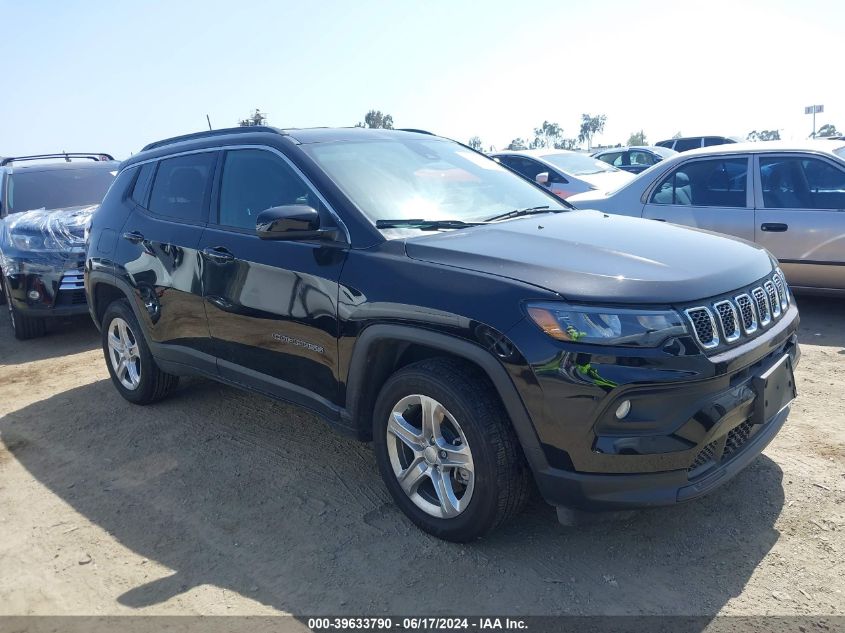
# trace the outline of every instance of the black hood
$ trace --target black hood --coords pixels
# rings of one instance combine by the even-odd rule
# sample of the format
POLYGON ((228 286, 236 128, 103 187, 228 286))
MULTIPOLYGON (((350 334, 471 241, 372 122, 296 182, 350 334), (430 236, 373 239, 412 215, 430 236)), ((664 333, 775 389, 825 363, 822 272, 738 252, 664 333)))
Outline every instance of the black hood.
POLYGON ((573 211, 530 217, 406 240, 406 252, 410 258, 473 270, 518 280, 556 292, 566 299, 585 302, 656 304, 685 303, 725 293, 758 280, 772 271, 772 263, 767 251, 758 245, 712 233, 639 218, 609 215, 594 211, 573 211))

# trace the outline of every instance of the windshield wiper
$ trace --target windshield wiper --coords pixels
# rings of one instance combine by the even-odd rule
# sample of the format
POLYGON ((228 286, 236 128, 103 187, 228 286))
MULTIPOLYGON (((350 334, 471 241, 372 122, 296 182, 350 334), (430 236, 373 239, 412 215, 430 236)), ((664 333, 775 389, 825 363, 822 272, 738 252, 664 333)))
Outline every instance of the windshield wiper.
POLYGON ((376 228, 380 229, 397 228, 413 228, 423 230, 458 229, 482 225, 486 222, 466 222, 459 220, 438 220, 410 219, 402 218, 400 219, 382 219, 376 221, 376 228))
POLYGON ((513 210, 491 217, 486 220, 488 222, 508 219, 520 217, 534 214, 550 212, 558 212, 558 210, 551 211, 549 205, 542 205, 544 206, 539 206, 513 210))

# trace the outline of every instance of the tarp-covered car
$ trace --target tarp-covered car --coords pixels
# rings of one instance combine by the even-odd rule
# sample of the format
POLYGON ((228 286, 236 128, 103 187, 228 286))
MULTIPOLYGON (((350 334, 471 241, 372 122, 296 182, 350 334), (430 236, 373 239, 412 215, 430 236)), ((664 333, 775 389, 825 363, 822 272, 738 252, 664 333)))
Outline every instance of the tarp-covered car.
POLYGON ((44 334, 48 317, 68 316, 87 313, 87 308, 83 286, 83 270, 85 255, 85 232, 92 214, 99 204, 115 176, 119 163, 107 154, 61 154, 0 159, 0 303, 6 301, 11 325, 18 340, 31 338, 44 334), (59 158, 62 162, 48 162, 59 158))

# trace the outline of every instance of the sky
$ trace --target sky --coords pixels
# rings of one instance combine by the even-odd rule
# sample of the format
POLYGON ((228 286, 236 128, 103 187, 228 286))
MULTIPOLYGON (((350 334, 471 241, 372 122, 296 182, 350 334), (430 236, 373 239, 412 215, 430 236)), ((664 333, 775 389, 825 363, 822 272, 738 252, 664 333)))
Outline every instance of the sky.
POLYGON ((504 148, 514 137, 531 138, 533 129, 546 120, 559 123, 567 137, 577 137, 582 113, 606 114, 608 124, 594 144, 625 143, 631 133, 642 129, 651 143, 678 133, 744 136, 751 130, 779 129, 783 139, 805 139, 813 127, 804 106, 824 104, 816 124, 834 123, 845 134, 845 84, 842 67, 845 1, 676 0, 502 1, 429 0, 425 2, 355 0, 286 1, 145 0, 0 0, 4 25, 0 53, 4 61, 0 91, 0 156, 73 150, 107 152, 124 159, 148 142, 207 128, 206 114, 215 128, 232 126, 259 107, 277 127, 352 126, 372 108, 392 114, 396 127, 420 128, 463 141, 478 135, 486 147, 504 148))

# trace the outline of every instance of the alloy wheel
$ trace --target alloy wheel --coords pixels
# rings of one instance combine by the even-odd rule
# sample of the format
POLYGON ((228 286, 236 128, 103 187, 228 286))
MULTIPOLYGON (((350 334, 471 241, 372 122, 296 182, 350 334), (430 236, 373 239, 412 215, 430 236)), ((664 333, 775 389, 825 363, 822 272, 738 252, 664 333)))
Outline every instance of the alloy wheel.
POLYGON ((468 506, 474 490, 475 473, 471 450, 461 427, 449 411, 439 402, 431 397, 416 394, 404 397, 393 406, 386 428, 388 453, 394 473, 401 488, 416 506, 428 514, 438 518, 452 518, 462 513, 468 506))
POLYGON ((117 317, 110 322, 107 338, 109 351, 109 356, 116 378, 126 389, 133 390, 137 389, 141 380, 141 359, 137 340, 129 325, 124 319, 117 317))

